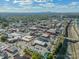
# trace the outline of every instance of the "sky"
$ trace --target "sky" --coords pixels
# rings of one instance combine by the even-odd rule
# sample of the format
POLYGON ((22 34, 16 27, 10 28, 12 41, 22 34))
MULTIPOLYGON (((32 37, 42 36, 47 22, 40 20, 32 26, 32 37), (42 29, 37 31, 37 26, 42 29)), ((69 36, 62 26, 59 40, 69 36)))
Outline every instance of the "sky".
POLYGON ((25 12, 23 13, 28 12, 26 13, 31 12, 79 12, 79 0, 0 0, 0 12, 25 12))

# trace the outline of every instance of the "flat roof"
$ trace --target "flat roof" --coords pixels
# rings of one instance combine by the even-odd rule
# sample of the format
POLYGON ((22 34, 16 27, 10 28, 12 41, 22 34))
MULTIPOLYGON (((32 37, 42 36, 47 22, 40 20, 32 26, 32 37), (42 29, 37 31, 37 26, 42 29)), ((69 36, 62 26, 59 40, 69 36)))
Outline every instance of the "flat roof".
POLYGON ((39 40, 35 40, 34 43, 36 44, 43 45, 43 46, 47 43, 39 40))
POLYGON ((21 39, 27 41, 28 41, 32 40, 33 36, 25 36, 21 39))
POLYGON ((50 29, 48 30, 46 31, 48 32, 56 32, 56 29, 50 29))

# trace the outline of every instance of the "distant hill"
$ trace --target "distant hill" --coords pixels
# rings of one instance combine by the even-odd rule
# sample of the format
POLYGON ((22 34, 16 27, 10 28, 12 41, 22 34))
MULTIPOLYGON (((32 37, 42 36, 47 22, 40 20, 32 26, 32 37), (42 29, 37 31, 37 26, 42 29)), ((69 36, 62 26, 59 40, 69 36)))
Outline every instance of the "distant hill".
POLYGON ((35 15, 46 14, 53 14, 51 13, 46 12, 43 12, 39 13, 0 13, 0 16, 24 16, 31 15, 35 15))
POLYGON ((64 15, 69 16, 70 15, 77 16, 75 15, 79 16, 79 13, 58 13, 46 12, 42 12, 38 13, 0 13, 0 16, 21 16, 34 15, 38 15, 42 14, 53 15, 58 15, 56 16, 61 15, 62 15, 66 16, 64 15))

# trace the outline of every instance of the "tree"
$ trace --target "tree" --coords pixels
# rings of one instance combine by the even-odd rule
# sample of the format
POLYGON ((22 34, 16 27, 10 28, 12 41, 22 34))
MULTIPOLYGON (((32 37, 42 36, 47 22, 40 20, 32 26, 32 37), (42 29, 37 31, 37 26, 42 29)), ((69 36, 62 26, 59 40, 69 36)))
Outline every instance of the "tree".
POLYGON ((8 25, 8 23, 6 22, 4 22, 2 23, 3 27, 7 27, 8 25))
POLYGON ((24 51, 23 51, 25 55, 33 56, 32 57, 32 59, 42 59, 42 55, 34 51, 32 51, 28 49, 24 49, 24 51))
POLYGON ((31 57, 32 53, 27 49, 23 49, 25 50, 23 51, 25 55, 30 55, 31 57))
POLYGON ((7 39, 7 37, 3 36, 1 36, 0 40, 1 38, 1 42, 5 42, 7 39))
POLYGON ((38 53, 33 53, 32 55, 32 59, 42 59, 42 56, 38 53))
POLYGON ((32 55, 32 59, 37 59, 37 56, 36 55, 32 55))
POLYGON ((51 53, 49 54, 47 59, 53 59, 53 55, 51 53))

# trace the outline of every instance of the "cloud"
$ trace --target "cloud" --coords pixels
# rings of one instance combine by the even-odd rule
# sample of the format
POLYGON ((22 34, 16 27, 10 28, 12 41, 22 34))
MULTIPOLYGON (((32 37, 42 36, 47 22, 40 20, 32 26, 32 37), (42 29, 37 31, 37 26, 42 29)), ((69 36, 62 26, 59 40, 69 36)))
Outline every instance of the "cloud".
POLYGON ((71 2, 68 6, 71 8, 75 8, 79 7, 79 2, 71 2))
MULTIPOLYGON (((32 4, 32 0, 14 0, 13 3, 14 4, 16 4, 21 7, 25 7, 25 5, 28 5, 28 6, 31 5, 32 4)), ((27 7, 27 6, 26 6, 26 7, 27 7)))
POLYGON ((55 4, 53 3, 48 3, 44 4, 40 4, 38 5, 44 8, 51 8, 55 7, 55 4))
POLYGON ((70 6, 71 5, 75 5, 79 4, 79 2, 71 2, 70 6))
POLYGON ((47 2, 49 0, 33 0, 36 2, 47 2))
POLYGON ((12 2, 17 3, 32 3, 32 0, 15 0, 12 2))
POLYGON ((8 2, 11 0, 4 0, 8 2))
MULTIPOLYGON (((79 10, 79 2, 70 2, 72 3, 61 5, 63 4, 58 5, 60 4, 55 4, 53 1, 51 4, 51 2, 47 2, 48 1, 50 0, 47 0, 12 0, 14 1, 10 0, 6 0, 6 1, 10 1, 13 2, 13 5, 11 5, 7 4, 9 5, 4 4, 6 5, 1 5, 0 8, 0 12, 49 12, 47 11, 54 12, 78 12, 79 10), (32 3, 35 1, 36 2, 40 2, 40 3, 34 4, 32 3), (44 2, 46 3, 41 3, 42 2, 44 2), (15 6, 14 7, 14 5, 15 5, 15 6), (18 7, 19 6, 21 7, 18 7)), ((51 0, 49 1, 52 1, 54 0, 51 0)))
POLYGON ((0 12, 12 12, 21 13, 25 13, 38 12, 46 12, 50 10, 46 9, 37 9, 29 7, 23 8, 12 8, 14 7, 10 8, 5 7, 7 8, 3 7, 1 7, 0 10, 0 12))
POLYGON ((63 9, 63 8, 67 9, 70 8, 68 9, 72 8, 70 9, 74 8, 78 8, 79 6, 79 2, 70 2, 72 3, 61 5, 63 4, 58 5, 60 4, 56 5, 55 3, 55 8, 59 8, 63 9))

